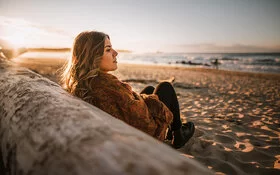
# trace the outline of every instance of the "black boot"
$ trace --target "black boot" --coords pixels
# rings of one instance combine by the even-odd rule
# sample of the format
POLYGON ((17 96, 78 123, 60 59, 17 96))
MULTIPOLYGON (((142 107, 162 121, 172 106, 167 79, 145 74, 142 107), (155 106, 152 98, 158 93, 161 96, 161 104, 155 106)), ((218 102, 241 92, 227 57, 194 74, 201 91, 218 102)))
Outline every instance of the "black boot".
POLYGON ((178 149, 185 145, 189 139, 193 136, 195 129, 195 127, 193 123, 191 122, 187 122, 189 123, 183 124, 183 126, 181 128, 175 131, 174 130, 174 134, 173 147, 176 149, 178 149))

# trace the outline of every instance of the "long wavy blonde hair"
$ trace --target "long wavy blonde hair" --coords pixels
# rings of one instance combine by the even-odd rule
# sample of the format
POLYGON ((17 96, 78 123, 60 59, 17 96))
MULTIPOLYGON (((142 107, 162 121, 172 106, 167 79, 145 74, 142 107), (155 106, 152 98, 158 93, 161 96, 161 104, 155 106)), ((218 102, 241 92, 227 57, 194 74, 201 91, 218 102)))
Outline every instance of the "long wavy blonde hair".
POLYGON ((91 89, 90 84, 90 79, 98 75, 99 71, 99 67, 101 59, 104 53, 104 47, 105 39, 108 38, 110 39, 108 35, 104 33, 95 31, 85 31, 78 34, 74 40, 70 58, 63 68, 61 76, 61 82, 63 86, 67 91, 76 96, 83 97, 86 92, 91 89))

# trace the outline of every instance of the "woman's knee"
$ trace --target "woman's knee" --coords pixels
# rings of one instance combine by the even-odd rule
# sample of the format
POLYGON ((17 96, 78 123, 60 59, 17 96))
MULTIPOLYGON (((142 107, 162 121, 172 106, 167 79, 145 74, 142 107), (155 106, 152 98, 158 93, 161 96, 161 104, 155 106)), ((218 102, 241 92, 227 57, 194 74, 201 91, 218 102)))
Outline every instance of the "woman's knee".
POLYGON ((154 89, 156 89, 152 86, 149 86, 145 87, 145 89, 150 89, 148 90, 154 89))
POLYGON ((173 85, 169 82, 165 81, 163 82, 161 82, 158 86, 157 88, 166 89, 174 89, 173 85))

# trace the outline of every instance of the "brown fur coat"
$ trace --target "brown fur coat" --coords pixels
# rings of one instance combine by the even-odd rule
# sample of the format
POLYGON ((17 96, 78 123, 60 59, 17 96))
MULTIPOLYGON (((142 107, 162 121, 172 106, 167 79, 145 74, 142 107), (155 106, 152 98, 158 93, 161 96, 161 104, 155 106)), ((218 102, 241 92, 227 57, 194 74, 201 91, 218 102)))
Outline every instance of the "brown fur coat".
MULTIPOLYGON (((138 94, 132 90, 131 86, 119 80, 114 76, 110 74, 106 73, 100 73, 97 77, 92 78, 90 82, 93 90, 88 92, 82 96, 78 95, 84 100, 99 108, 117 118, 127 123, 132 126, 137 128, 162 141, 165 137, 166 129, 173 119, 173 115, 167 107, 158 99, 157 95, 151 94, 150 95, 144 94, 138 94)), ((81 93, 75 93, 78 94, 83 94, 81 93)), ((79 91, 79 88, 76 89, 79 91)))

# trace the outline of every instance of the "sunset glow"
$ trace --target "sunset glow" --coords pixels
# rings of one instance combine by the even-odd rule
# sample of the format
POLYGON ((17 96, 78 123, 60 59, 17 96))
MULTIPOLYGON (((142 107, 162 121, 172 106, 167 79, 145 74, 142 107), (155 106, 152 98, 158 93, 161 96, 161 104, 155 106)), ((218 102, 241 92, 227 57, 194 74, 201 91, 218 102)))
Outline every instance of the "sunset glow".
POLYGON ((12 43, 16 47, 24 46, 29 47, 71 47, 73 39, 79 32, 86 30, 95 30, 102 31, 109 34, 116 49, 130 50, 134 52, 215 52, 276 52, 280 51, 280 23, 279 21, 280 1, 273 0, 252 2, 239 0, 233 1, 178 0, 172 1, 160 0, 154 0, 150 1, 144 0, 138 3, 131 1, 121 0, 117 2, 114 1, 106 3, 99 1, 86 1, 82 0, 69 3, 65 0, 58 1, 52 0, 47 1, 33 0, 28 1, 15 0, 11 1, 0 1, 0 8, 1 13, 0 20, 0 38, 12 43))
POLYGON ((3 24, 0 24, 0 41, 4 41, 5 45, 1 47, 11 47, 15 49, 22 47, 27 47, 25 48, 34 47, 49 47, 53 48, 60 47, 70 47, 72 41, 72 37, 66 32, 62 32, 55 29, 34 23, 18 18, 8 18, 0 15, 0 20, 3 21, 3 24))

